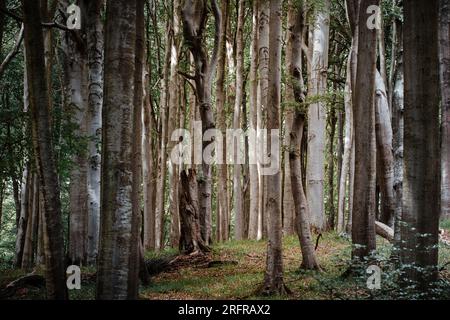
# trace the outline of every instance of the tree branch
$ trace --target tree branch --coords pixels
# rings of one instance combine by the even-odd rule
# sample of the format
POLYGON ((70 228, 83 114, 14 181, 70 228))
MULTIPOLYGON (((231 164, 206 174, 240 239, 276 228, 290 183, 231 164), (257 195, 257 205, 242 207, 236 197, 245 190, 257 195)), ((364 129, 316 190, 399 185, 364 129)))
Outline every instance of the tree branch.
POLYGON ((180 70, 178 70, 178 74, 179 74, 186 78, 191 80, 195 80, 195 76, 188 74, 180 70))
POLYGON ((4 61, 1 63, 0 68, 0 78, 1 78, 7 66, 14 58, 18 53, 20 51, 20 47, 23 40, 24 34, 24 26, 22 22, 21 28, 18 35, 16 39, 16 42, 13 48, 6 57, 4 61))

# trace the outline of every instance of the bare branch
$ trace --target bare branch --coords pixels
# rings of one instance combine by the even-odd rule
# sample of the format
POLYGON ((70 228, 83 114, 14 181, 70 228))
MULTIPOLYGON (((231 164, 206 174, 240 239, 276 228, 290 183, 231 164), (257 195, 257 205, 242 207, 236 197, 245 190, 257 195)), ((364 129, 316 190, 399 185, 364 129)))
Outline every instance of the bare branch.
POLYGON ((22 22, 21 28, 18 35, 16 39, 16 42, 13 48, 6 57, 4 61, 1 63, 0 68, 0 77, 2 76, 7 66, 14 58, 19 52, 20 51, 20 47, 22 43, 24 35, 24 26, 22 22))
POLYGON ((188 74, 180 70, 178 70, 178 74, 179 74, 186 78, 191 80, 195 80, 195 76, 188 74))

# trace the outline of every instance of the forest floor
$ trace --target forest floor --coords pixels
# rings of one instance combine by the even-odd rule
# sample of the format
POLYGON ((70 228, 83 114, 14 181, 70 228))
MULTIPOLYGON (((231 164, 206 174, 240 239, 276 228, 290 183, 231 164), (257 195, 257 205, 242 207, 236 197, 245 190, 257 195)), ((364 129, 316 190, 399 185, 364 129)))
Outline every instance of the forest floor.
MULTIPOLYGON (((297 237, 285 237, 283 242, 284 282, 293 293, 287 296, 277 297, 260 297, 256 293, 263 280, 265 264, 266 241, 233 241, 213 246, 211 254, 204 260, 189 262, 181 267, 165 271, 153 277, 150 286, 141 286, 140 295, 141 299, 270 299, 389 299, 387 293, 391 290, 390 281, 393 272, 388 263, 392 246, 385 239, 378 238, 378 254, 376 258, 382 270, 381 290, 371 291, 366 288, 368 274, 347 278, 343 276, 349 266, 351 243, 348 237, 334 233, 326 233, 321 238, 316 252, 323 272, 300 270, 301 254, 297 237)), ((95 268, 82 268, 82 289, 70 291, 70 299, 93 299, 95 295, 95 268)), ((441 242, 439 262, 441 269, 441 279, 448 284, 450 280, 450 246, 441 242)), ((45 299, 45 289, 29 287, 19 290, 12 299, 45 299)), ((0 270, 0 288, 24 274, 21 270, 0 270)), ((146 259, 164 258, 176 254, 176 251, 166 251, 158 254, 148 253, 146 259)), ((450 220, 441 226, 445 230, 446 236, 450 238, 450 220)))

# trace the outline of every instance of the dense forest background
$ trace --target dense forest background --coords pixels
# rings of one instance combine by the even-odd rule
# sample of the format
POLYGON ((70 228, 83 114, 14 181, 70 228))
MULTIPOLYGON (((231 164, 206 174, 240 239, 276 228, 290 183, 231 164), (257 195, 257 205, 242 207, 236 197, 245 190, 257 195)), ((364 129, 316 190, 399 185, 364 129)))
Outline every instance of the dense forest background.
POLYGON ((304 299, 378 298, 383 299, 450 298, 450 219, 450 0, 263 0, 259 1, 211 0, 0 0, 0 298, 97 299, 247 298, 271 296, 304 299), (68 266, 81 266, 82 283, 81 290, 67 290, 68 266), (381 286, 370 287, 368 277, 381 271, 381 286))

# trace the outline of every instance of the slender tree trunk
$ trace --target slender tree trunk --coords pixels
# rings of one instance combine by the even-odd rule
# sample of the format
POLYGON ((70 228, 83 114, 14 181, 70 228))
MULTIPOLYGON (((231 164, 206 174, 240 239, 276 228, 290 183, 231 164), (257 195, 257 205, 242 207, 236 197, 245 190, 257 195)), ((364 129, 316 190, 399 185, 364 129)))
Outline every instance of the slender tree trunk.
POLYGON ((138 6, 136 0, 120 0, 108 2, 106 15, 105 70, 103 117, 104 121, 102 139, 103 143, 102 164, 101 236, 98 263, 97 284, 97 290, 96 294, 98 299, 124 299, 136 296, 131 285, 137 281, 135 272, 134 259, 135 252, 133 247, 137 245, 134 225, 136 221, 132 203, 133 195, 133 179, 132 172, 133 142, 135 126, 134 93, 136 46, 136 14, 138 6))
MULTIPOLYGON (((257 115, 257 125, 258 129, 262 129, 265 122, 266 111, 268 104, 268 92, 269 86, 268 82, 269 70, 269 27, 270 5, 270 1, 266 0, 259 1, 259 17, 258 21, 259 27, 258 53, 259 61, 259 79, 257 105, 258 106, 257 115)), ((265 209, 265 200, 266 188, 265 177, 261 175, 262 165, 260 162, 258 168, 260 173, 259 180, 259 208, 258 231, 257 240, 267 236, 267 227, 265 209)), ((262 137, 258 133, 257 140, 258 145, 262 145, 262 137)))
POLYGON ((395 248, 399 249, 401 240, 400 233, 403 206, 402 202, 403 186, 403 148, 404 144, 403 139, 404 126, 403 122, 404 108, 404 87, 403 64, 403 44, 401 23, 399 20, 397 23, 396 41, 399 46, 396 56, 396 68, 393 80, 392 106, 393 114, 392 120, 393 130, 394 170, 394 185, 396 206, 395 213, 394 238, 395 242, 395 248))
POLYGON ((404 172, 403 207, 401 233, 401 261, 403 265, 405 285, 418 285, 421 290, 429 290, 438 275, 438 236, 440 207, 439 203, 440 199, 439 112, 438 15, 439 11, 438 0, 424 1, 408 1, 404 3, 404 66, 405 88, 404 143, 404 172))
POLYGON ((144 221, 143 225, 144 231, 144 242, 143 244, 144 250, 154 250, 156 241, 155 234, 155 222, 156 224, 154 194, 155 187, 154 174, 155 169, 154 166, 154 145, 152 137, 154 129, 152 118, 152 114, 150 96, 150 90, 149 86, 150 74, 149 66, 147 63, 147 73, 145 74, 144 99, 143 122, 144 133, 143 136, 143 181, 144 217, 144 221))
MULTIPOLYGON (((170 67, 171 38, 169 33, 167 33, 165 43, 166 47, 165 49, 163 73, 161 81, 160 108, 160 120, 161 124, 160 143, 160 158, 158 170, 157 184, 161 188, 156 197, 155 226, 155 250, 161 250, 164 248, 164 240, 165 236, 164 232, 165 220, 165 198, 166 186, 167 164, 167 147, 168 135, 169 107, 169 95, 168 86, 170 67)), ((169 21, 166 24, 169 29, 170 26, 169 21)))
POLYGON ((46 79, 46 73, 44 55, 44 42, 39 5, 35 0, 23 0, 23 10, 25 30, 25 43, 27 58, 27 75, 30 94, 30 103, 32 118, 33 143, 40 184, 42 189, 44 208, 45 232, 48 239, 45 247, 47 296, 51 299, 67 299, 67 288, 65 282, 64 257, 64 247, 61 213, 60 193, 53 150, 53 145, 50 122, 49 108, 50 104, 46 79))
POLYGON ((369 255, 376 248, 375 229, 375 195, 376 173, 375 108, 375 83, 376 61, 376 30, 370 30, 367 26, 367 8, 371 5, 379 5, 379 0, 363 0, 360 4, 358 24, 358 56, 353 107, 355 136, 355 172, 352 227, 352 239, 354 246, 352 253, 352 258, 361 260, 369 255))
POLYGON ((103 64, 104 38, 103 25, 101 17, 104 0, 84 0, 87 13, 87 48, 89 72, 88 99, 87 132, 90 138, 88 147, 89 151, 89 159, 87 172, 88 182, 88 206, 87 247, 88 263, 93 265, 96 261, 98 253, 100 210, 100 199, 101 157, 98 145, 101 141, 101 130, 102 124, 101 113, 103 102, 103 64))
MULTIPOLYGON (((311 222, 313 227, 319 231, 323 230, 326 226, 324 207, 324 187, 325 173, 324 169, 326 141, 326 107, 324 102, 318 102, 310 105, 308 112, 308 141, 307 164, 306 176, 307 182, 306 190, 311 216, 311 222)), ((310 88, 309 96, 320 96, 326 93, 327 85, 327 72, 328 65, 330 4, 330 0, 325 0, 323 10, 317 13, 313 28, 311 48, 312 52, 312 58, 310 88)))
POLYGON ((258 104, 258 65, 259 61, 258 46, 258 40, 259 34, 258 30, 259 18, 259 2, 254 0, 253 5, 252 36, 251 49, 250 83, 250 98, 249 121, 249 130, 255 133, 255 140, 253 141, 249 151, 251 153, 249 159, 249 185, 250 200, 249 217, 248 239, 257 239, 258 235, 259 205, 259 180, 257 158, 257 154, 254 147, 257 146, 256 134, 258 120, 257 118, 259 105, 258 104))
MULTIPOLYGON (((221 10, 223 14, 220 39, 218 58, 216 92, 216 104, 218 129, 224 134, 227 132, 225 104, 226 99, 225 88, 225 80, 226 46, 226 28, 228 20, 229 10, 229 0, 225 0, 221 2, 221 10)), ((216 224, 217 226, 217 241, 224 241, 228 240, 228 215, 229 211, 228 202, 228 190, 227 186, 228 176, 228 170, 225 157, 221 160, 223 164, 217 164, 217 174, 218 178, 217 183, 217 197, 218 203, 216 224)), ((223 143, 223 154, 226 155, 227 146, 223 143)))
POLYGON ((21 205, 19 221, 17 230, 16 239, 15 254, 15 258, 14 263, 16 268, 20 268, 22 265, 22 261, 25 243, 26 238, 28 221, 30 218, 28 203, 29 196, 28 195, 30 191, 32 183, 30 171, 30 167, 31 166, 27 165, 23 172, 21 188, 21 205))
POLYGON ((145 25, 144 0, 136 0, 136 31, 134 77, 133 116, 132 147, 132 157, 131 161, 132 179, 132 193, 131 197, 132 205, 131 232, 131 238, 129 246, 130 253, 129 258, 128 287, 128 299, 137 299, 139 295, 139 284, 138 280, 140 275, 144 282, 148 282, 148 276, 145 264, 142 264, 143 256, 140 249, 142 244, 140 235, 141 233, 141 224, 142 168, 142 120, 144 89, 143 87, 144 83, 143 79, 145 63, 145 25))
MULTIPOLYGON (((335 142, 336 128, 337 120, 336 111, 334 108, 331 112, 329 119, 329 124, 330 128, 329 130, 328 149, 329 153, 328 166, 328 194, 327 209, 329 213, 328 221, 327 225, 330 230, 334 230, 336 222, 335 202, 334 191, 335 162, 335 148, 335 142)), ((334 89, 337 90, 337 88, 334 89)))
POLYGON ((343 153, 342 168, 339 183, 338 208, 337 227, 337 232, 341 233, 345 231, 345 204, 347 185, 347 179, 349 175, 353 140, 353 124, 352 117, 353 119, 352 102, 351 79, 351 55, 348 60, 346 81, 344 94, 345 114, 344 155, 343 153))
MULTIPOLYGON (((172 29, 170 32, 172 37, 171 48, 170 73, 169 82, 169 112, 170 116, 169 123, 169 136, 171 136, 173 131, 176 130, 179 122, 180 96, 179 87, 178 64, 178 59, 180 48, 180 40, 181 22, 180 18, 181 14, 181 6, 179 0, 173 0, 173 14, 172 29)), ((180 178, 178 166, 169 159, 170 195, 169 193, 170 204, 169 208, 171 219, 170 241, 173 248, 178 248, 179 244, 180 232, 178 191, 180 178)), ((168 151, 170 154, 178 141, 173 141, 170 139, 168 151)))
MULTIPOLYGON (((288 81, 286 87, 286 100, 289 102, 284 111, 285 116, 284 120, 285 124, 284 147, 285 145, 284 158, 284 176, 283 199, 283 235, 291 235, 295 234, 295 211, 294 198, 291 186, 291 174, 297 174, 293 172, 291 173, 289 157, 290 152, 289 148, 291 145, 290 136, 291 128, 294 117, 294 104, 295 102, 294 89, 292 81, 288 81)), ((286 38, 287 39, 285 60, 288 80, 292 75, 292 71, 294 67, 292 59, 292 53, 294 42, 299 35, 295 32, 302 32, 302 30, 295 29, 297 20, 296 9, 292 0, 288 1, 287 25, 288 23, 286 38)))
POLYGON ((450 0, 440 0, 440 6, 439 10, 440 14, 439 40, 440 48, 440 72, 441 90, 442 112, 441 118, 442 122, 441 159, 441 214, 441 218, 450 218, 450 0))
POLYGON ((281 93, 280 89, 281 83, 281 50, 282 34, 281 30, 282 12, 282 0, 272 0, 270 3, 270 16, 269 23, 270 27, 269 40, 269 65, 267 118, 267 126, 269 131, 271 131, 268 135, 268 150, 271 150, 269 158, 272 164, 277 164, 278 172, 274 174, 266 176, 267 188, 267 195, 265 207, 265 211, 267 214, 267 222, 268 238, 266 272, 262 292, 269 295, 276 294, 283 294, 288 291, 283 281, 282 232, 281 200, 280 159, 280 152, 278 144, 275 152, 272 152, 273 146, 271 137, 275 134, 272 130, 280 130, 280 99, 281 93))
MULTIPOLYGON (((235 87, 236 91, 234 104, 233 127, 236 133, 241 130, 241 118, 244 90, 244 81, 243 77, 244 69, 244 29, 243 31, 245 20, 245 2, 240 0, 238 11, 238 20, 236 34, 236 78, 235 87)), ((243 206, 242 173, 242 165, 240 159, 242 141, 236 138, 233 142, 233 157, 234 161, 233 172, 233 194, 235 218, 235 239, 240 240, 244 239, 245 227, 244 228, 245 220, 243 206)))

